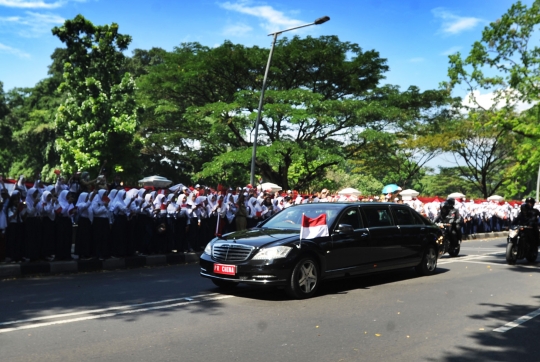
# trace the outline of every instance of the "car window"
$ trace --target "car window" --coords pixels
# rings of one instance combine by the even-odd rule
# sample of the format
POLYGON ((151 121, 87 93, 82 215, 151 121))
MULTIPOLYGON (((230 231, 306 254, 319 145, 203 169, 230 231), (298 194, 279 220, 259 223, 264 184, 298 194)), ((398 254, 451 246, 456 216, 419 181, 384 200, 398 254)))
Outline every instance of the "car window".
POLYGON ((362 228, 361 220, 360 220, 358 208, 350 208, 346 210, 345 211, 338 221, 338 225, 341 224, 346 224, 351 225, 354 229, 358 229, 362 228))
POLYGON ((416 211, 412 211, 413 216, 414 216, 417 221, 418 224, 423 225, 430 225, 432 224, 431 220, 423 216, 417 212, 416 211))
POLYGON ((393 211, 395 219, 397 225, 414 225, 419 224, 412 214, 411 213, 409 209, 405 208, 393 208, 393 211))
POLYGON ((368 207, 363 209, 365 213, 367 221, 367 227, 374 227, 391 226, 393 225, 391 217, 390 217, 388 208, 376 208, 368 207))
POLYGON ((261 226, 265 228, 290 229, 296 229, 300 230, 302 221, 302 216, 303 214, 311 218, 315 218, 322 214, 326 214, 327 225, 330 227, 336 219, 339 213, 343 209, 343 205, 327 203, 316 203, 314 204, 310 204, 293 206, 283 210, 273 216, 266 221, 261 226))

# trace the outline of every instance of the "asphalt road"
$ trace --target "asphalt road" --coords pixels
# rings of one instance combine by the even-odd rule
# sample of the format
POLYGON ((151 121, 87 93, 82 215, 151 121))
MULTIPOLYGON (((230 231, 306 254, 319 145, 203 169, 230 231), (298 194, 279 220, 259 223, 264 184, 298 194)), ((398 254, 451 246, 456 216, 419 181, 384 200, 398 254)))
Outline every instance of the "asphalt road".
POLYGON ((9 361, 268 361, 540 361, 540 264, 530 265, 522 261, 516 266, 506 266, 504 255, 506 241, 500 238, 464 242, 460 258, 440 258, 438 274, 428 277, 417 277, 413 270, 408 270, 325 283, 314 298, 301 301, 289 300, 282 291, 243 286, 229 294, 220 293, 210 281, 199 277, 197 264, 0 281, 0 361, 9 361), (528 315, 517 324, 506 324, 528 315))

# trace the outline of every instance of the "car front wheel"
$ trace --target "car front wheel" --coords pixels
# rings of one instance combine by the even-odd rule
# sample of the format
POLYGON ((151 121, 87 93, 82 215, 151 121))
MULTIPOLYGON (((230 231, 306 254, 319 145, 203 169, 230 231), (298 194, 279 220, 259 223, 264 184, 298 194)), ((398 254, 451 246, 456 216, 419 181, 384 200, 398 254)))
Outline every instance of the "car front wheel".
POLYGON ((296 299, 304 299, 312 297, 315 294, 319 284, 319 272, 317 262, 311 257, 305 257, 296 264, 291 274, 289 282, 286 291, 288 295, 296 299))

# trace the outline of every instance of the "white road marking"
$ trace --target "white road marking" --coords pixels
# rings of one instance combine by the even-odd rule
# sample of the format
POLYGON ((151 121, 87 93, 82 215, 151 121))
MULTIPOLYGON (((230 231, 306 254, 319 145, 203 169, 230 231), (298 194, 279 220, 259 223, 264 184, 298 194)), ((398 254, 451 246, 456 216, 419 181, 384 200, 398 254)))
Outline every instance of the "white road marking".
POLYGON ((477 261, 469 260, 456 260, 456 262, 471 263, 488 265, 493 266, 513 267, 526 268, 536 269, 540 269, 538 266, 528 265, 522 265, 518 264, 514 265, 510 265, 498 262, 477 261))
POLYGON ((472 255, 456 258, 449 258, 441 259, 439 263, 438 264, 440 265, 458 262, 459 261, 467 261, 476 260, 488 257, 493 255, 487 254, 483 254, 485 255, 472 255))
MULTIPOLYGON (((87 314, 107 312, 108 311, 127 310, 129 311, 98 315, 99 319, 105 316, 111 316, 142 311, 167 308, 173 306, 188 304, 198 303, 203 301, 218 300, 214 298, 209 298, 196 301, 192 300, 195 298, 204 298, 219 295, 218 293, 209 293, 211 294, 206 294, 188 297, 176 298, 144 303, 106 308, 59 314, 12 321, 0 323, 0 326, 18 324, 29 322, 51 319, 55 319, 87 314), (186 302, 182 303, 174 304, 167 304, 162 306, 147 308, 129 310, 131 308, 138 308, 142 306, 161 304, 179 301, 181 300, 186 302)), ((7 329, 0 329, 0 333, 4 333, 8 331, 19 329, 23 329, 29 326, 20 327, 7 329)), ((96 318, 79 318, 80 320, 93 319, 96 318)), ((49 325, 48 323, 42 323, 38 326, 49 325)), ((51 322, 50 325, 55 324, 60 324, 56 322, 51 322)), ((79 319, 67 320, 70 321, 76 321, 79 319)))
POLYGON ((519 325, 539 315, 540 315, 540 309, 537 309, 537 310, 519 318, 501 327, 495 329, 492 331, 503 333, 518 326, 519 325))

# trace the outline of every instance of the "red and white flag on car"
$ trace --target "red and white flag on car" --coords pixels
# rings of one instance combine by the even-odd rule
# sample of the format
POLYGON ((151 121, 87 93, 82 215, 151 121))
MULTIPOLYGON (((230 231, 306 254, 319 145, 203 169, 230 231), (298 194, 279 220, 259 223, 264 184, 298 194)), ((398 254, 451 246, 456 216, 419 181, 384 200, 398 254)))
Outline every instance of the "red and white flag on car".
POLYGON ((300 234, 300 239, 311 239, 324 236, 329 236, 328 228, 326 222, 326 214, 322 214, 314 218, 307 217, 304 213, 302 216, 302 222, 300 234))

